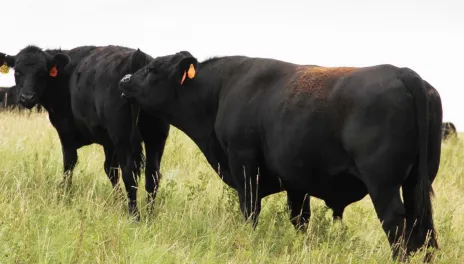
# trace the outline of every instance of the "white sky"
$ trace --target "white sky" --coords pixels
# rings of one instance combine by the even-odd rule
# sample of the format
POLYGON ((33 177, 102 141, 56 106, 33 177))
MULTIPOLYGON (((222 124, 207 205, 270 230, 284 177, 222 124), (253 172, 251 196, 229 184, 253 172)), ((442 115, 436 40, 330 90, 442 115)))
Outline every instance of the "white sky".
MULTIPOLYGON (((384 63, 410 67, 431 83, 441 94, 444 111, 444 120, 453 122, 459 131, 464 131, 463 96, 464 85, 462 79, 464 72, 464 0, 390 0, 386 1, 360 0, 253 1, 233 0, 223 1, 185 0, 115 0, 111 1, 83 0, 75 1, 5 0, 0 4, 2 25, 0 39, 0 51, 9 54, 15 54, 26 45, 34 44, 44 48, 71 48, 82 45, 119 45, 142 49, 154 57, 187 50, 201 60, 217 55, 243 55, 255 57, 269 57, 302 64, 317 64, 325 66, 365 66, 384 63)), ((0 75, 0 86, 14 85, 13 70, 7 75, 0 75)))

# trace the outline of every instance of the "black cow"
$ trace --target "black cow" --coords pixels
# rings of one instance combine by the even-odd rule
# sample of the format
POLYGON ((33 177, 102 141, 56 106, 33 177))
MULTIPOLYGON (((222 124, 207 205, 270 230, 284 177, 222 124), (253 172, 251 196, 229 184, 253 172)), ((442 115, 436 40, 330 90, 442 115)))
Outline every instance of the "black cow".
POLYGON ((152 58, 140 51, 118 46, 97 47, 93 46, 83 46, 68 50, 42 50, 35 46, 28 46, 20 51, 16 56, 6 56, 0 53, 0 65, 5 60, 9 67, 14 67, 16 85, 21 88, 20 101, 26 108, 31 108, 38 103, 42 104, 49 114, 49 119, 57 131, 62 145, 65 177, 62 182, 70 184, 73 170, 78 160, 77 148, 94 143, 103 145, 105 156, 104 169, 114 188, 118 186, 119 176, 117 168, 121 166, 123 179, 129 199, 129 212, 139 220, 139 211, 136 204, 136 193, 137 179, 144 164, 144 157, 142 149, 142 140, 145 144, 146 154, 146 189, 149 194, 150 210, 153 205, 153 200, 156 194, 160 178, 159 167, 169 129, 169 123, 149 117, 146 112, 140 110, 123 99, 118 88, 118 82, 125 74, 134 72, 142 67, 152 58))
POLYGON ((435 168, 429 169, 429 165, 439 165, 440 151, 435 150, 431 158, 427 150, 440 142, 441 104, 439 97, 429 98, 436 91, 424 82, 419 75, 410 69, 384 65, 361 68, 329 68, 305 65, 298 65, 276 60, 238 56, 215 58, 200 63, 188 52, 184 51, 173 55, 158 57, 134 74, 125 76, 119 84, 123 96, 136 102, 140 107, 177 127, 194 140, 212 166, 227 184, 238 191, 241 211, 246 219, 251 219, 254 227, 257 223, 263 197, 286 189, 293 224, 298 228, 306 225, 310 217, 309 195, 322 199, 336 212, 369 194, 392 247, 394 258, 398 257, 400 236, 394 236, 397 229, 402 231, 406 220, 407 254, 415 251, 425 243, 427 232, 432 231, 427 245, 438 249, 432 216, 431 183, 436 174, 435 168), (400 186, 403 191, 404 205, 400 197, 400 186), (430 123, 429 116, 437 118, 430 123), (412 228, 416 219, 418 224, 412 228))
MULTIPOLYGON (((8 88, 4 87, 0 87, 0 108, 11 109, 16 109, 16 108, 21 111, 25 109, 19 102, 19 96, 20 92, 16 85, 13 86, 8 88)), ((37 104, 36 109, 37 112, 42 112, 42 106, 39 104, 37 104)))
POLYGON ((11 86, 13 87, 0 87, 0 107, 2 108, 9 109, 13 109, 17 107, 18 107, 18 101, 17 90, 16 86, 11 86))
POLYGON ((442 136, 443 140, 446 140, 450 138, 455 138, 457 137, 457 133, 455 125, 451 122, 444 122, 442 125, 442 136))

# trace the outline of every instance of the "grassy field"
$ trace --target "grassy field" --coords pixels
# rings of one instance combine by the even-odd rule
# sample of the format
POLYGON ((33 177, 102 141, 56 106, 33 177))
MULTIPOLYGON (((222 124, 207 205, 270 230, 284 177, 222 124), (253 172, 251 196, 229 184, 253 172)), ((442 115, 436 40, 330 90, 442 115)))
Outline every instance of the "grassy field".
MULTIPOLYGON (((162 164, 163 179, 156 202, 156 213, 152 218, 147 217, 144 179, 139 185, 139 205, 142 210, 142 222, 134 223, 127 217, 126 203, 115 200, 111 186, 103 170, 103 149, 95 144, 78 150, 79 162, 75 171, 71 193, 63 195, 58 186, 62 174, 62 156, 58 137, 48 120, 48 114, 24 114, 1 112, 0 117, 0 263, 360 263, 391 263, 391 253, 369 197, 348 207, 345 213, 344 224, 332 224, 331 211, 318 199, 312 197, 312 216, 310 226, 306 234, 297 234, 288 219, 285 192, 265 198, 257 230, 252 233, 250 225, 245 225, 239 210, 236 194, 226 187, 210 167, 193 142, 180 131, 173 129, 169 138, 162 164)), ((460 139, 444 144, 440 171, 435 182, 434 217, 441 249, 436 255, 434 263, 464 263, 464 145, 460 139)), ((418 254, 411 259, 411 263, 420 263, 422 255, 418 254)))

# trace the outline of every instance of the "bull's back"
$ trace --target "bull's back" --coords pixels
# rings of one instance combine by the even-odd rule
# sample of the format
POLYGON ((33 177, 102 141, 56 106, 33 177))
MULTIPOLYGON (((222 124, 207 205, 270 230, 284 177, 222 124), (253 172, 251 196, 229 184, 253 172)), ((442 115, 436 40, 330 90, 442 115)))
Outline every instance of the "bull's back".
MULTIPOLYGON (((365 146, 367 151, 376 146, 371 143, 386 133, 393 133, 399 129, 391 126, 394 123, 402 125, 403 132, 413 134, 414 124, 410 124, 408 117, 414 117, 414 104, 400 80, 396 78, 397 68, 390 65, 382 65, 372 67, 358 68, 344 67, 340 68, 300 67, 287 87, 279 102, 272 107, 273 111, 268 111, 269 115, 274 117, 264 127, 263 133, 267 136, 262 145, 269 150, 268 164, 273 164, 280 173, 288 172, 292 180, 299 181, 303 180, 300 184, 311 184, 303 179, 310 179, 302 175, 310 171, 316 171, 323 175, 335 175, 349 169, 352 164, 348 155, 352 146, 365 146), (352 145, 345 145, 348 141, 352 145)), ((325 179, 315 176, 311 179, 321 182, 325 179)))

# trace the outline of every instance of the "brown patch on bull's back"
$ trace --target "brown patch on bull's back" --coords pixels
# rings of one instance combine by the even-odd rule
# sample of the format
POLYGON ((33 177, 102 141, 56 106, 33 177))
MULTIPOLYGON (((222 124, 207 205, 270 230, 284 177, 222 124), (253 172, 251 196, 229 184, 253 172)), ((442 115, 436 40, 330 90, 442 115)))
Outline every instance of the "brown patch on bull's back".
POLYGON ((317 97, 325 97, 332 88, 333 85, 338 78, 348 74, 358 69, 359 68, 353 67, 332 67, 310 66, 304 67, 297 67, 297 73, 295 79, 291 88, 298 93, 309 93, 314 95, 317 97))

